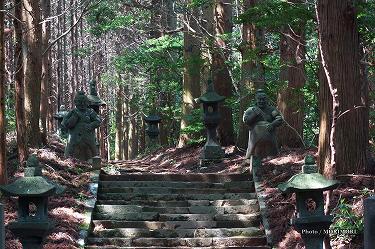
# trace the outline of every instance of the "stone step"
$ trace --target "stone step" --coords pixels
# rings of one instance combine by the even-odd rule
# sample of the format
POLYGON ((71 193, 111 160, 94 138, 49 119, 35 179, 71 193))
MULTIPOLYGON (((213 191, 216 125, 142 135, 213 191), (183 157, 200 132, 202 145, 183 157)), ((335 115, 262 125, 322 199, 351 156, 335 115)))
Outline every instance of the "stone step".
POLYGON ((92 219, 96 219, 97 220, 101 219, 106 220, 116 220, 135 221, 158 221, 159 219, 159 213, 155 212, 135 212, 107 213, 102 213, 94 212, 92 215, 92 219))
POLYGON ((260 218, 259 213, 255 213, 253 214, 160 214, 159 217, 159 221, 208 221, 212 220, 217 221, 228 221, 233 220, 248 221, 252 221, 254 226, 259 224, 260 218))
POLYGON ((93 213, 92 218, 96 220, 113 220, 136 221, 213 221, 234 221, 232 220, 248 221, 253 223, 253 226, 259 225, 260 221, 259 213, 249 214, 160 214, 156 212, 136 212, 132 213, 93 213))
POLYGON ((132 212, 156 212, 160 213, 191 214, 243 214, 247 214, 259 211, 259 206, 256 202, 252 205, 227 206, 201 206, 179 207, 156 207, 152 206, 130 205, 96 205, 95 212, 109 215, 116 213, 123 213, 121 214, 132 212))
POLYGON ((229 237, 223 238, 219 237, 207 238, 95 238, 89 237, 86 241, 88 245, 105 246, 112 245, 117 247, 158 247, 156 248, 165 247, 207 247, 216 247, 235 246, 239 247, 248 246, 261 246, 266 244, 266 239, 264 236, 250 237, 242 237, 229 237))
POLYGON ((221 228, 209 229, 205 228, 191 229, 159 229, 155 230, 151 229, 127 228, 111 229, 107 229, 96 231, 91 234, 92 236, 108 238, 114 237, 129 238, 145 237, 164 238, 173 238, 177 237, 184 238, 194 238, 201 237, 199 238, 214 237, 225 237, 244 236, 242 237, 262 236, 265 232, 255 227, 249 227, 247 228, 221 228))
POLYGON ((124 193, 155 194, 159 193, 168 194, 187 194, 185 193, 194 194, 206 194, 225 193, 229 192, 234 193, 245 193, 254 192, 254 188, 239 188, 235 189, 215 188, 179 188, 159 187, 111 187, 107 188, 99 188, 101 193, 124 193))
POLYGON ((113 188, 136 187, 149 187, 158 188, 162 187, 173 188, 214 188, 235 189, 250 189, 255 187, 252 181, 242 181, 224 182, 220 183, 210 182, 193 182, 159 181, 100 181, 99 184, 99 189, 113 188))
POLYGON ((233 199, 256 199, 257 197, 255 193, 233 193, 211 194, 192 194, 188 193, 184 194, 144 194, 138 193, 140 194, 134 193, 98 193, 98 200, 123 200, 127 201, 132 200, 140 200, 144 199, 149 200, 165 201, 174 200, 212 200, 233 199))
POLYGON ((109 175, 102 171, 99 178, 100 181, 171 181, 194 182, 223 182, 246 181, 252 181, 252 177, 249 173, 239 174, 219 174, 211 173, 179 174, 142 174, 132 173, 117 175, 109 175))
POLYGON ((207 200, 204 199, 200 200, 191 200, 171 201, 167 201, 145 200, 97 200, 96 205, 139 205, 144 206, 165 207, 177 207, 200 206, 227 206, 250 205, 254 205, 258 204, 257 199, 233 199, 211 200, 207 200))
MULTIPOLYGON (((177 247, 180 249, 272 249, 268 246, 216 246, 214 247, 177 247)), ((172 247, 159 247, 161 246, 155 247, 133 247, 135 246, 129 247, 107 246, 85 246, 85 249, 148 249, 152 248, 163 249, 169 249, 172 247)))
POLYGON ((205 221, 167 221, 163 222, 159 221, 133 221, 111 220, 93 220, 93 224, 95 228, 107 229, 124 228, 134 228, 155 229, 181 229, 204 228, 244 228, 254 226, 254 222, 250 220, 250 221, 243 220, 241 221, 237 220, 205 221))

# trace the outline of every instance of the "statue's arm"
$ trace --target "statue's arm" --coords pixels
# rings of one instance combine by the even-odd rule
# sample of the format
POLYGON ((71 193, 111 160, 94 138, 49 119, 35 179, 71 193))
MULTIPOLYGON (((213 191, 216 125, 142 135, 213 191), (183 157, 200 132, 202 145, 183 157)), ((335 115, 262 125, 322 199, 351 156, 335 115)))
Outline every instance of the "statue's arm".
POLYGON ((64 117, 62 123, 61 122, 62 127, 69 129, 73 128, 77 123, 78 121, 78 115, 76 115, 74 110, 72 110, 64 117))
POLYGON ((254 107, 251 107, 247 109, 244 113, 243 118, 243 122, 249 126, 253 125, 255 123, 256 119, 256 118, 258 115, 258 113, 256 112, 254 107))
POLYGON ((272 123, 273 126, 276 127, 280 126, 283 122, 283 118, 280 112, 276 109, 273 111, 272 112, 272 116, 274 117, 274 121, 272 123))
POLYGON ((90 116, 90 122, 91 120, 90 125, 89 123, 91 129, 95 129, 99 127, 102 121, 100 117, 98 116, 94 110, 92 110, 90 116))

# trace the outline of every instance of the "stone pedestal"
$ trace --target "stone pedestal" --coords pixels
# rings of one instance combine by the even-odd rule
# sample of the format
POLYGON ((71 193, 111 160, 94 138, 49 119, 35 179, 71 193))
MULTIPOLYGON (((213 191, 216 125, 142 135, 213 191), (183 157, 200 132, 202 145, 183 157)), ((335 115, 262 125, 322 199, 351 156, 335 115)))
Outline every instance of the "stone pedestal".
POLYGON ((375 248, 375 196, 371 196, 364 201, 364 249, 370 249, 375 248))
POLYGON ((96 156, 92 158, 92 168, 95 170, 100 170, 101 168, 101 157, 97 156, 96 156))

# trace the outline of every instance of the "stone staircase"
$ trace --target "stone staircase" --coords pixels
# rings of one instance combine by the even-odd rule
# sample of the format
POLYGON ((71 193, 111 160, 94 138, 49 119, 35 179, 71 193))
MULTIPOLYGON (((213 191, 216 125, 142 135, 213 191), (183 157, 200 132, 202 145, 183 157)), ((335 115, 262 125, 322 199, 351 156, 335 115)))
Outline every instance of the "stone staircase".
POLYGON ((86 249, 135 248, 233 248, 264 249, 268 248, 264 231, 261 227, 261 218, 259 212, 259 207, 251 177, 246 174, 233 174, 229 175, 211 174, 147 174, 123 173, 119 175, 108 175, 101 172, 98 190, 98 197, 94 211, 89 235, 86 241, 86 249))

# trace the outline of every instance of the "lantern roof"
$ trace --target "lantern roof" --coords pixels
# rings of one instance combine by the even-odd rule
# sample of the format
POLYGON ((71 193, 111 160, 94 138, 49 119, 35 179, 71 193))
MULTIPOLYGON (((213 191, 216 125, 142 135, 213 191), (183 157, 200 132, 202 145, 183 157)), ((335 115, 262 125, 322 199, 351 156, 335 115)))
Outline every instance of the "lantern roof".
POLYGON ((41 171, 38 160, 35 155, 31 155, 28 160, 25 169, 25 177, 22 177, 10 184, 0 186, 0 190, 7 196, 17 196, 24 197, 29 196, 29 197, 58 195, 64 192, 65 188, 58 184, 52 182, 42 176, 41 171))
POLYGON ((205 93, 200 97, 198 98, 200 102, 205 103, 209 103, 207 104, 213 103, 217 103, 221 102, 225 100, 225 97, 218 94, 214 89, 214 88, 213 84, 210 79, 208 82, 208 87, 206 93, 205 93))
POLYGON ((96 85, 96 81, 95 80, 91 80, 89 84, 90 84, 90 93, 87 97, 89 101, 90 105, 95 106, 104 106, 107 104, 104 101, 99 98, 97 91, 96 85))
POLYGON ((147 122, 159 122, 161 121, 161 117, 157 115, 150 115, 148 116, 147 116, 143 119, 147 122))
POLYGON ((282 192, 289 193, 296 192, 319 191, 323 191, 333 189, 337 187, 341 183, 336 180, 329 180, 319 173, 317 173, 317 167, 314 160, 313 156, 309 155, 305 157, 305 164, 303 167, 302 173, 297 174, 291 177, 287 182, 279 184, 278 187, 282 192))

